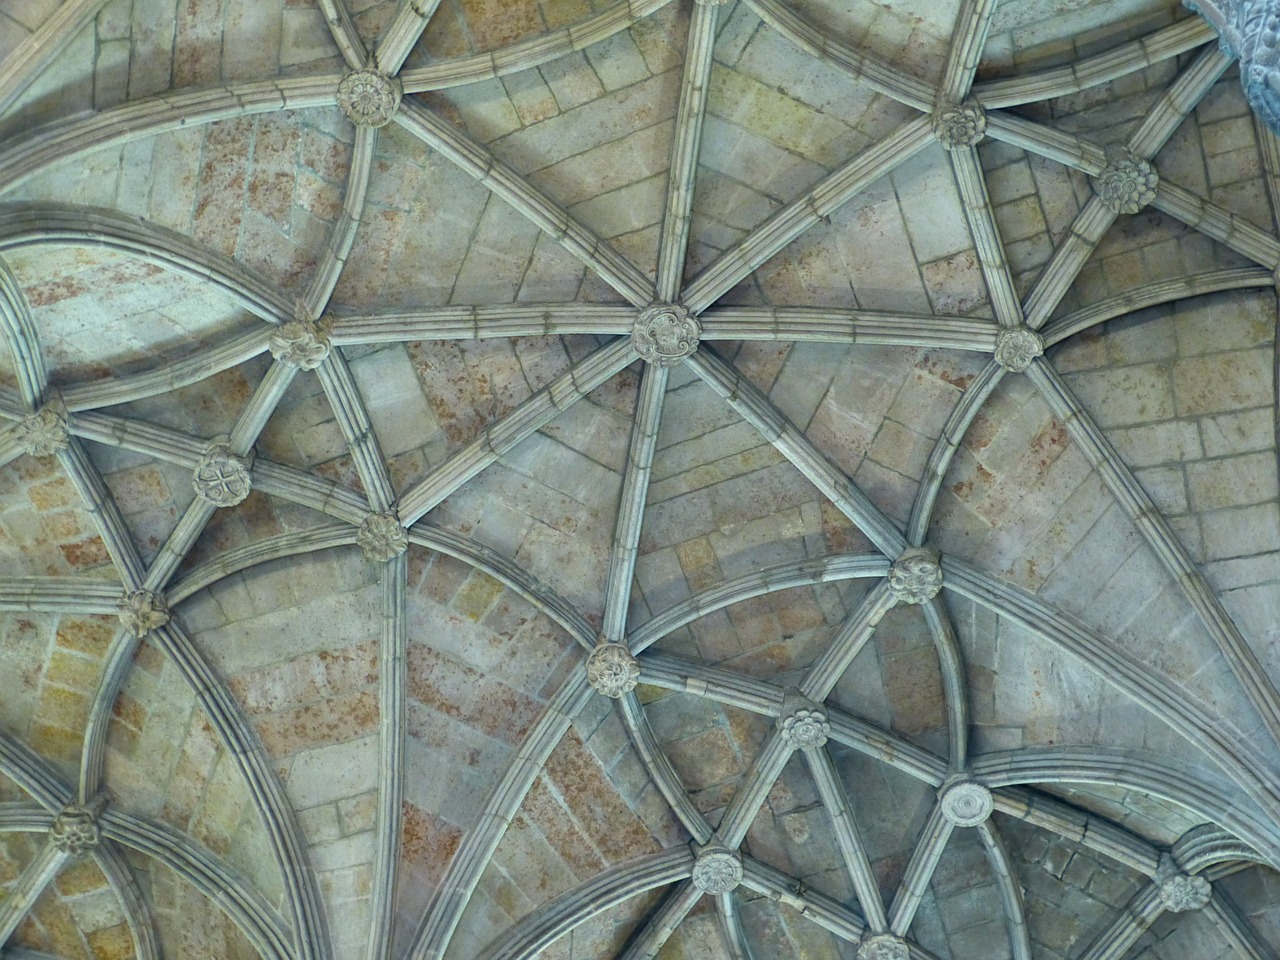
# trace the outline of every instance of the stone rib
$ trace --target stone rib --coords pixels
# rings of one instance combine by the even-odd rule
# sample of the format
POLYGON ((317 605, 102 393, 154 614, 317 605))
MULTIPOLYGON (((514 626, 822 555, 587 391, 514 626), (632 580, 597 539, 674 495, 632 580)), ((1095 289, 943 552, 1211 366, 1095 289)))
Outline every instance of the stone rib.
POLYGON ((808 479, 886 555, 897 556, 906 545, 904 536, 881 511, 793 425, 773 405, 758 388, 727 363, 708 351, 700 351, 685 362, 706 384, 757 430, 808 479))
POLYGON ((650 960, 659 954, 663 946, 700 899, 703 893, 694 886, 691 880, 683 879, 675 886, 660 905, 653 911, 640 929, 634 933, 625 950, 619 954, 617 960, 650 960))
POLYGON ((1007 261, 1004 256, 1004 246, 991 204, 984 175, 979 164, 976 147, 964 147, 950 152, 950 161, 994 312, 1000 325, 1007 328, 1015 327, 1022 322, 1022 312, 1007 261))
POLYGON ((828 217, 860 191, 910 158, 934 141, 929 120, 924 116, 909 122, 829 175, 807 193, 780 209, 735 246, 726 251, 692 280, 681 299, 691 312, 700 313, 808 229, 828 217))
POLYGON ((556 204, 496 158, 487 150, 426 109, 414 103, 405 103, 396 117, 396 122, 429 146, 439 152, 549 235, 637 308, 647 305, 653 297, 653 287, 650 281, 605 241, 573 219, 556 204))
POLYGON ((336 346, 441 339, 456 340, 585 334, 622 336, 630 334, 637 313, 633 308, 574 303, 549 303, 488 306, 448 306, 340 318, 330 333, 330 343, 336 346))
POLYGON ((382 629, 379 659, 379 736, 378 801, 376 825, 376 846, 370 911, 371 922, 366 960, 388 960, 392 954, 392 937, 399 874, 404 795, 408 621, 407 606, 408 554, 402 553, 384 567, 382 575, 382 629))
POLYGON ((171 584, 166 593, 171 604, 175 605, 227 577, 262 564, 285 558, 354 544, 357 529, 347 524, 329 524, 300 531, 294 531, 269 538, 218 554, 187 573, 185 577, 171 584))
POLYGON ((573 719, 594 695, 583 672, 576 672, 564 685, 547 710, 526 736, 519 750, 491 793, 477 824, 467 833, 445 872, 414 938, 408 956, 414 960, 441 960, 474 889, 506 830, 553 749, 560 741, 573 719))
POLYGON ((1252 647, 1248 643, 1168 523, 1117 452, 1059 375, 1047 363, 1037 363, 1028 373, 1034 386, 1093 466, 1130 522, 1136 527, 1197 614, 1253 707, 1257 710, 1274 743, 1280 746, 1280 696, 1252 647))
POLYGON ((831 757, 825 748, 804 751, 804 756, 818 790, 818 794, 831 822, 837 845, 849 876, 858 902, 871 932, 882 933, 888 929, 888 920, 880 890, 853 816, 852 810, 831 757))
POLYGON ((694 860, 688 848, 673 848, 638 860, 618 865, 580 884, 524 918, 499 941, 481 954, 479 960, 518 960, 539 955, 558 940, 595 916, 651 889, 679 881, 688 876, 694 860))
POLYGON ((122 584, 129 590, 137 589, 143 582, 145 574, 142 562, 118 507, 99 472, 78 440, 72 436, 67 447, 57 453, 58 460, 82 499, 83 503, 107 549, 122 584))
POLYGON ((1005 915, 1013 960, 1034 960, 1020 881, 1000 833, 992 821, 988 820, 976 828, 998 889, 1005 915))
POLYGON ((654 455, 670 368, 654 364, 646 364, 643 369, 639 394, 636 405, 605 587, 605 605, 602 626, 603 638, 616 643, 626 643, 626 623, 631 597, 638 548, 654 455))
POLYGON ((938 103, 959 103, 968 96, 987 38, 998 0, 965 0, 957 16, 952 43, 949 53, 942 83, 937 97, 938 103))
POLYGON ((903 938, 910 927, 936 869, 946 845, 955 826, 942 815, 940 803, 935 803, 906 868, 904 875, 889 911, 891 932, 903 938))
POLYGON ((1200 18, 1188 18, 1146 36, 1073 63, 1022 76, 981 82, 974 85, 972 93, 988 110, 992 110, 1068 96, 1119 78, 1172 58, 1216 39, 1216 32, 1200 18))
POLYGON ((332 349, 316 372, 333 413, 350 451, 356 471, 369 498, 371 510, 376 513, 389 511, 396 499, 387 467, 362 398, 346 361, 340 352, 332 349))
POLYGON ((1274 269, 1280 262, 1280 241, 1238 216, 1175 185, 1161 181, 1153 206, 1268 269, 1274 269))
POLYGON ((18 578, 0 578, 0 611, 13 612, 54 612, 87 615, 115 615, 122 592, 120 584, 91 579, 71 577, 22 577, 18 578))
POLYGON ((400 519, 407 525, 415 523, 456 490, 523 440, 548 424, 563 411, 636 360, 629 341, 620 339, 598 350, 529 398, 504 418, 492 424, 467 446, 447 460, 399 500, 400 519))
POLYGON ((1127 145, 1135 154, 1145 159, 1152 159, 1168 141, 1186 117, 1210 90, 1232 62, 1232 58, 1223 52, 1218 45, 1211 45, 1199 54, 1195 60, 1170 86, 1161 98, 1147 113, 1139 129, 1130 137, 1127 145))
POLYGON ((1024 308, 1027 326, 1037 330, 1047 322, 1106 232, 1117 219, 1117 215, 1095 194, 1087 202, 1072 224, 1068 235, 1056 250, 1028 295, 1024 308))
POLYGON ((388 75, 396 74, 420 38, 430 19, 438 7, 441 0, 401 0, 393 18, 379 38, 373 59, 377 69, 388 75))
POLYGON ((541 65, 609 38, 668 4, 672 0, 621 0, 595 14, 564 27, 496 50, 472 55, 444 59, 426 66, 402 71, 400 76, 406 94, 447 88, 495 78, 541 65))
POLYGON ((799 307, 736 307, 714 307, 699 316, 702 340, 751 340, 915 346, 986 352, 994 351, 996 328, 990 321, 956 317, 887 313, 878 311, 799 307))
POLYGON ((0 114, 7 112, 30 86, 56 58, 81 29, 92 19, 105 4, 105 0, 69 0, 56 8, 35 31, 6 56, 0 64, 0 114))
POLYGON ((719 6, 715 4, 694 3, 689 30, 674 132, 665 211, 660 235, 655 300, 674 303, 678 300, 686 263, 694 190, 703 124, 706 112, 719 6))
POLYGON ((347 65, 354 70, 362 69, 367 63, 367 53, 363 41, 354 25, 344 0, 318 0, 318 5, 328 27, 330 34, 347 65))
MULTIPOLYGON (((665 753, 657 742, 642 706, 633 692, 629 692, 618 700, 618 708, 632 745, 649 775, 676 817, 698 844, 706 844, 715 832, 693 802, 665 753)), ((642 671, 643 680, 647 683, 651 681, 642 671)))
POLYGON ((638 654, 670 633, 708 614, 747 599, 788 588, 858 578, 887 577, 889 562, 878 554, 851 554, 809 559, 770 566, 704 590, 636 628, 631 635, 631 651, 638 654))
POLYGON ((1081 960, 1121 960, 1137 942, 1144 933, 1163 911, 1157 889, 1154 885, 1149 884, 1137 892, 1121 910, 1111 925, 1100 933, 1081 955, 1081 960))
POLYGON ((1186 277, 1180 277, 1154 282, 1090 305, 1051 322, 1043 327, 1042 332, 1047 347, 1101 324, 1151 306, 1176 302, 1211 293, 1239 289, 1272 288, 1276 282, 1270 270, 1255 268, 1235 268, 1186 277))
POLYGON ((6 191, 58 162, 79 158, 104 147, 117 145, 172 130, 273 111, 333 106, 340 75, 320 75, 230 84, 216 87, 165 93, 61 121, 15 138, 0 153, 0 192, 6 191))
POLYGON ((908 106, 926 113, 933 109, 934 91, 930 85, 838 39, 802 19, 780 0, 746 0, 747 6, 766 24, 776 30, 793 43, 819 60, 865 84, 880 93, 908 106))
POLYGON ((308 287, 304 301, 312 317, 320 316, 329 302, 352 249, 364 211, 379 134, 377 127, 356 127, 351 164, 347 178, 342 211, 331 232, 320 262, 308 287))
POLYGON ((35 412, 41 403, 49 381, 40 345, 40 340, 20 285, 5 262, 0 258, 0 331, 11 354, 19 393, 25 412, 35 412))
POLYGON ((34 858, 7 889, 4 899, 0 901, 0 943, 7 942, 53 881, 69 858, 50 841, 46 841, 34 858))
POLYGON ((961 653, 951 620, 940 594, 920 607, 929 628, 937 657, 947 713, 950 767, 955 770, 964 770, 968 764, 969 728, 969 700, 961 653))
POLYGON ((294 307, 277 285, 233 260, 210 251, 182 235, 134 217, 102 209, 46 204, 12 208, 0 214, 0 255, 6 250, 41 245, 81 245, 108 249, 177 272, 208 286, 267 322, 278 323, 292 318, 294 307))
POLYGON ((241 364, 266 351, 273 329, 258 327, 248 332, 182 360, 159 365, 153 370, 131 376, 106 379, 61 388, 62 401, 69 412, 74 413, 127 403, 183 388, 241 364))

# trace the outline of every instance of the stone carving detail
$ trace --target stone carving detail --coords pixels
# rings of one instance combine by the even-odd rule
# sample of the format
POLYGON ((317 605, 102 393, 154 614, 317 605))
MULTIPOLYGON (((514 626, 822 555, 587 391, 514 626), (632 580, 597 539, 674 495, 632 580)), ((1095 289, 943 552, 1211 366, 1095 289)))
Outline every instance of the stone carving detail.
POLYGON ((1211 897, 1212 888, 1208 880, 1203 877, 1183 872, 1168 854, 1162 854, 1156 878, 1159 888, 1159 896, 1164 909, 1171 912, 1185 912, 1198 910, 1207 905, 1211 897))
POLYGON ((986 114, 981 105, 973 101, 967 101, 961 104, 949 106, 936 112, 932 122, 934 134, 939 143, 948 151, 975 146, 984 138, 987 126, 986 114))
POLYGON ((632 335, 632 346, 644 361, 666 367, 674 366, 697 351, 701 330, 699 323, 685 308, 677 304, 654 304, 639 313, 634 324, 632 335))
POLYGON ((934 598, 939 592, 944 581, 937 551, 926 547, 910 547, 891 565, 888 581, 890 591, 898 603, 921 604, 934 598))
POLYGON ((240 503, 248 496, 252 486, 251 469, 252 459, 234 454, 231 450, 228 436, 221 436, 212 441, 196 465, 192 483, 197 496, 216 507, 230 507, 240 503))
POLYGON ((15 428, 15 437, 17 444, 27 455, 40 457, 50 456, 67 447, 69 443, 65 411, 60 401, 54 400, 46 404, 41 410, 19 422, 15 428))
POLYGON ((1036 357, 1043 355, 1044 349, 1044 341, 1041 335, 1028 327, 1022 325, 1012 328, 1002 328, 997 335, 994 358, 998 365, 1007 371, 1017 373, 1025 371, 1036 357))
POLYGON ((785 691, 782 712, 777 722, 782 739, 794 749, 816 749, 826 745, 830 732, 830 724, 826 713, 822 706, 804 697, 798 688, 792 687, 785 691))
POLYGON ((857 960, 910 960, 910 950, 905 941, 901 938, 889 933, 869 934, 860 942, 856 952, 857 960))
POLYGON ((149 590, 134 590, 126 593, 121 603, 118 613, 119 620, 135 637, 140 638, 170 622, 171 616, 167 604, 161 595, 149 590))
POLYGON ((741 882, 743 875, 743 869, 740 854, 720 845, 711 844, 704 847, 698 852, 692 872, 692 880, 696 888, 706 893, 716 895, 729 892, 741 882))
POLYGON ((327 330, 324 325, 309 318, 300 305, 297 318, 280 326, 274 332, 269 343, 270 352, 276 361, 289 364, 304 370, 313 370, 320 366, 328 355, 330 347, 327 330))
POLYGON ((74 858, 81 858, 92 852, 99 844, 100 834, 97 822, 97 811, 93 808, 75 805, 68 805, 58 814, 50 829, 50 840, 60 852, 74 858))
POLYGON ((1241 87, 1251 108, 1273 132, 1280 134, 1280 0, 1183 0, 1185 6, 1200 13, 1218 31, 1222 48, 1230 55, 1238 57, 1241 87))
POLYGON ((992 813, 994 806, 992 794, 987 787, 965 775, 960 775, 948 779, 943 785, 938 794, 943 816, 952 824, 962 827, 975 827, 986 821, 992 813))
POLYGON ((375 70, 367 69, 350 73, 340 82, 337 92, 337 104, 349 121, 360 127, 380 128, 391 122, 403 96, 402 84, 398 78, 386 76, 375 70))
POLYGON ((638 662, 624 644, 602 641, 590 653, 586 662, 586 670, 589 684, 599 693, 609 698, 618 699, 635 688, 639 682, 640 670, 638 662))
POLYGON ((1150 162, 1141 158, 1122 145, 1112 144, 1106 148, 1107 165, 1093 182, 1095 191, 1104 204, 1118 214, 1136 214, 1156 198, 1160 177, 1150 162))
POLYGON ((408 534, 394 512, 368 514, 362 522, 355 541, 370 562, 389 562, 405 552, 408 546, 408 534))

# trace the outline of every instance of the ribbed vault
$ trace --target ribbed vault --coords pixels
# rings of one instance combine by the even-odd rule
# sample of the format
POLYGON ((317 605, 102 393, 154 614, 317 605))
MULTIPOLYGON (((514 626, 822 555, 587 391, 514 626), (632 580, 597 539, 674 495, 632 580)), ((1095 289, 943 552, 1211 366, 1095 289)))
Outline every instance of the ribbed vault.
POLYGON ((1279 493, 1276 449, 1277 139, 1251 116, 1213 28, 1171 0, 1059 4, 1039 1, 445 0, 173 3, 169 0, 0 1, 0 632, 0 945, 12 959, 216 956, 303 960, 853 957, 864 960, 1273 958, 1280 949, 1279 493))

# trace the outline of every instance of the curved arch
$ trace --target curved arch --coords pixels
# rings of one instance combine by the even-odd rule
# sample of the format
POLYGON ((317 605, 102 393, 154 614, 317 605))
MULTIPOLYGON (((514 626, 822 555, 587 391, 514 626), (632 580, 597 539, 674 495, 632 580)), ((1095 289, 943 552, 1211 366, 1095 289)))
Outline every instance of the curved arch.
POLYGON ((1253 747, 1223 728, 1220 718, 1210 717, 1170 683, 1143 664, 1107 642, 1105 638, 1081 622, 1019 587, 994 579, 953 558, 943 556, 945 586, 1007 618, 1060 649, 1069 652, 1089 668, 1216 760, 1265 812, 1271 813, 1280 807, 1275 775, 1253 747))
POLYGON ((31 317, 30 310, 17 279, 4 261, 0 258, 0 332, 11 354, 20 398, 27 411, 34 412, 43 396, 48 383, 47 371, 40 346, 39 336, 31 317))
POLYGON ((11 141, 0 152, 0 194, 56 163, 79 157, 102 148, 176 129, 277 110, 304 109, 334 105, 340 74, 267 80, 162 94, 52 123, 11 141))
POLYGON ((1179 301, 1216 292, 1253 288, 1275 288, 1275 278, 1272 272, 1257 266, 1214 271, 1209 273, 1154 282, 1123 294, 1102 300, 1046 324, 1042 331, 1046 346, 1051 346, 1094 326, 1145 308, 1179 301))
POLYGON ((1237 802, 1223 796, 1221 787, 1206 783, 1194 772, 1163 761, 1137 756, 1131 752, 1113 751, 1092 747, 1088 751, 1059 749, 1011 751, 983 756, 972 768, 974 775, 991 787, 1044 783, 1092 783, 1122 786, 1169 800, 1211 820, 1248 842, 1272 867, 1280 863, 1280 825, 1251 814, 1237 802))
POLYGON ((72 245, 97 246, 140 259, 209 285, 255 315, 271 323, 281 323, 293 318, 293 304, 280 290, 279 285, 261 277, 240 263, 209 250, 181 234, 137 218, 106 209, 50 204, 0 208, 0 252, 38 245, 72 245))
POLYGON ((1185 833, 1173 846, 1171 854, 1180 867, 1188 873, 1197 873, 1213 865, 1241 860, 1263 863, 1267 863, 1253 848, 1219 826, 1211 824, 1204 824, 1185 833))
POLYGON ((678 847, 613 867, 575 887, 525 918, 509 931, 505 938, 482 953, 479 960, 516 960, 537 955, 567 933, 601 913, 649 890, 687 878, 692 872, 693 856, 688 847, 678 847))
POLYGON ((887 576, 890 562, 881 554, 844 554, 773 565, 704 590, 648 621, 630 633, 631 650, 638 654, 670 633, 708 614, 745 600, 785 589, 859 578, 877 578, 887 576))
POLYGON ((226 912, 238 929, 266 960, 291 960, 294 956, 291 937, 267 901, 231 865, 166 825, 147 821, 117 810, 107 809, 101 817, 102 836, 147 855, 175 872, 207 898, 226 912))
POLYGON ((497 50, 440 60, 427 66, 401 71, 400 76, 406 94, 437 90, 494 78, 535 67, 609 38, 670 3, 672 0, 621 0, 598 12, 557 30, 511 44, 497 50))

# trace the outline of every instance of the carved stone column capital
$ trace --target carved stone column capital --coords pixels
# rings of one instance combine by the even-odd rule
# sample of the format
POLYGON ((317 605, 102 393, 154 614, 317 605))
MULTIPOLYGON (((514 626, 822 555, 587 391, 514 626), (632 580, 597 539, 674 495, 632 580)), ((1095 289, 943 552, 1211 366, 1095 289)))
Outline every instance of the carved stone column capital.
POLYGON ((1093 181, 1095 193, 1116 214, 1135 214, 1139 212, 1156 198, 1159 184, 1159 176, 1153 165, 1148 161, 1139 157, 1123 145, 1113 144, 1106 148, 1107 165, 1093 181))
POLYGON ((954 104, 941 108, 934 113, 932 120, 933 131, 936 139, 948 151, 977 146, 985 136, 987 124, 985 111, 981 105, 975 101, 970 100, 960 104, 954 104))
POLYGON ((50 840, 59 851, 68 856, 78 859, 89 855, 100 843, 100 832, 97 820, 102 807, 100 803, 92 806, 69 805, 63 808, 56 817, 50 829, 50 840))
POLYGON ((743 876, 743 868, 740 854, 714 842, 698 849, 692 873, 693 885, 705 893, 716 895, 728 892, 738 886, 743 876))
POLYGON ((637 686, 640 676, 640 665, 624 644, 603 641, 598 643, 588 656, 585 665, 589 684, 601 695, 617 700, 637 686))
POLYGON ((328 355, 330 348, 327 326, 302 314, 295 319, 276 328, 269 342, 269 348, 272 356, 276 361, 289 364, 303 370, 313 370, 320 366, 328 355))
POLYGON ((380 128, 390 123, 403 97, 402 85, 398 78, 387 76, 375 70, 366 69, 347 74, 339 84, 337 92, 337 102, 344 115, 358 127, 380 128))
POLYGON ((1044 339, 1039 333, 1024 325, 1011 328, 1002 328, 997 335, 994 357, 997 364, 1007 371, 1017 373, 1024 372, 1036 357, 1042 356, 1044 352, 1044 339))
POLYGON ((1172 912, 1186 912, 1199 910, 1206 906, 1211 898, 1212 888, 1208 880, 1201 876, 1185 873, 1168 854, 1162 854, 1156 877, 1160 900, 1165 910, 1172 912))
POLYGON ((370 513, 362 522, 355 541, 370 562, 389 562, 404 553, 407 549, 409 541, 407 532, 394 512, 370 513))
POLYGON ((869 934, 862 939, 858 946, 856 953, 857 960, 909 960, 910 954, 909 947, 903 939, 890 933, 869 934))
POLYGON ((211 442, 197 464, 192 479, 193 488, 197 496, 216 507, 222 508, 237 505, 247 497, 252 487, 251 465, 253 458, 239 456, 231 451, 229 437, 221 436, 211 442))
POLYGON ((637 315, 632 332, 632 346, 645 362, 665 367, 674 366, 693 354, 698 349, 701 327, 697 320, 680 304, 651 304, 637 315))
POLYGON ((58 397, 47 402, 39 411, 18 422, 14 429, 17 445, 26 454, 39 457, 50 456, 67 447, 69 443, 69 437, 67 429, 66 411, 58 397))
POLYGON ((898 603, 921 604, 933 599, 939 592, 943 584, 943 576, 937 551, 926 547, 908 547, 891 566, 888 581, 890 592, 898 603))
POLYGON ((794 749, 817 749, 826 745, 830 732, 830 723, 826 712, 822 706, 804 696, 798 688, 793 687, 786 689, 781 713, 777 721, 777 726, 783 740, 794 749))
POLYGON ((967 775, 957 775, 947 779, 937 793, 944 818, 954 825, 964 827, 974 827, 986 821, 994 810, 994 801, 990 789, 967 775))
POLYGON ((140 638, 170 622, 171 614, 163 595, 148 590, 127 591, 122 600, 118 612, 118 616, 121 622, 136 638, 140 638))

